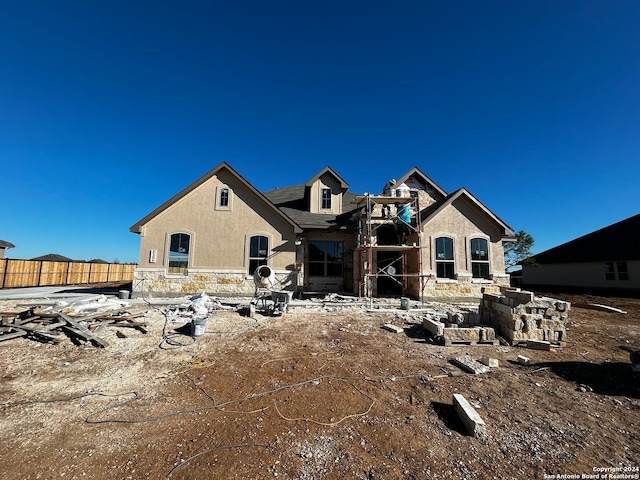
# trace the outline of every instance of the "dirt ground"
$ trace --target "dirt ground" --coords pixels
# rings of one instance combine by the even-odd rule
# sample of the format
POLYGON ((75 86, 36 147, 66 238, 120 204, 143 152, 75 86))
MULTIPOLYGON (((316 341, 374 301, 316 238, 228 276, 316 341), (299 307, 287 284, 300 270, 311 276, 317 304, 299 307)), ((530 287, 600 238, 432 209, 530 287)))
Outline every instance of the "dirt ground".
MULTIPOLYGON (((573 303, 596 302, 620 308, 628 313, 618 314, 571 306, 566 346, 548 352, 509 346, 442 346, 425 338, 417 303, 408 310, 400 310, 399 300, 371 305, 354 301, 299 301, 282 317, 242 316, 235 310, 219 310, 208 317, 205 335, 192 339, 189 324, 169 322, 163 314, 168 305, 147 306, 148 334, 125 328, 105 328, 98 333, 111 344, 104 349, 67 340, 51 345, 24 338, 0 342, 0 475, 2 479, 205 479, 505 479, 580 478, 637 478, 640 465, 640 374, 631 371, 630 351, 640 351, 640 302, 556 295, 573 303), (452 393, 464 394, 486 423, 487 436, 479 439, 468 434, 452 406, 452 393), (444 376, 445 372, 455 371, 449 359, 464 355, 498 358, 500 367, 487 374, 444 376), (388 322, 405 328, 404 333, 392 333, 380 327, 388 322), (517 355, 530 357, 532 366, 519 365, 517 355)), ((1 311, 19 311, 26 301, 0 303, 1 311)))

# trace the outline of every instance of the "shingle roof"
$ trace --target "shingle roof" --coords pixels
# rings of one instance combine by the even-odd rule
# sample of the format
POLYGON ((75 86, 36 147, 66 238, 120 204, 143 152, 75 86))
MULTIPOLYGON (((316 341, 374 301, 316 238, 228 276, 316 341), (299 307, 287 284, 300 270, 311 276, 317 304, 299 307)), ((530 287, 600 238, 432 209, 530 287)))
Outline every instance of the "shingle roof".
POLYGON ((45 255, 33 258, 31 260, 45 261, 64 262, 72 262, 73 260, 69 258, 62 255, 50 253, 45 255))
POLYGON ((593 262, 623 260, 640 260, 640 214, 626 219, 588 234, 533 256, 538 264, 593 262))
POLYGON ((355 228, 355 222, 350 218, 356 209, 352 201, 356 195, 350 192, 345 192, 342 197, 343 213, 338 215, 312 213, 308 211, 308 201, 305 196, 306 190, 305 185, 296 185, 263 192, 263 195, 269 200, 294 222, 304 228, 319 228, 324 229, 343 226, 355 228))

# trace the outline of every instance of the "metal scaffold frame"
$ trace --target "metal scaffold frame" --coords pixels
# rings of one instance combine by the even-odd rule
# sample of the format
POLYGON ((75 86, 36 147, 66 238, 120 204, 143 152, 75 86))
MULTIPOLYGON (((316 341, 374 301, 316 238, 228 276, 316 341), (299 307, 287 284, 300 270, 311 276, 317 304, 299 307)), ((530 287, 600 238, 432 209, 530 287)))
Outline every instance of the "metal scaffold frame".
POLYGON ((409 286, 411 277, 418 278, 422 300, 424 300, 424 289, 430 276, 423 273, 422 266, 422 236, 420 228, 421 222, 421 212, 418 197, 373 196, 369 194, 365 194, 354 199, 361 214, 358 229, 356 260, 358 291, 358 296, 373 298, 374 286, 374 281, 381 277, 389 278, 401 285, 403 296, 409 286), (377 230, 384 225, 395 225, 399 220, 394 206, 396 202, 405 205, 410 209, 411 223, 402 222, 410 228, 410 235, 417 234, 417 241, 409 245, 378 245, 377 230), (398 252, 398 257, 392 260, 387 260, 384 265, 379 265, 376 252, 386 252, 398 252), (415 271, 407 271, 410 258, 415 258, 415 271), (394 265, 399 262, 399 271, 394 265))

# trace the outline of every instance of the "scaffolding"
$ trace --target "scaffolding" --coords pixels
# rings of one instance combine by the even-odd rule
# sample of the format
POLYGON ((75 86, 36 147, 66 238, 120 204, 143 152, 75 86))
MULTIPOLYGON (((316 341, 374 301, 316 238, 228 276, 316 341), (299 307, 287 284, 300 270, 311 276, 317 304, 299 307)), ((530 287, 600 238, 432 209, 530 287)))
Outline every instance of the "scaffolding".
POLYGON ((375 196, 368 194, 355 197, 354 201, 358 206, 359 216, 355 264, 359 296, 372 298, 378 292, 379 278, 387 278, 401 288, 402 295, 406 296, 412 285, 420 289, 420 297, 424 301, 424 289, 431 275, 424 275, 422 267, 422 253, 421 212, 418 197, 375 196), (411 221, 404 223, 398 215, 399 206, 407 206, 411 221), (402 243, 397 234, 397 227, 408 229, 408 242, 402 243))

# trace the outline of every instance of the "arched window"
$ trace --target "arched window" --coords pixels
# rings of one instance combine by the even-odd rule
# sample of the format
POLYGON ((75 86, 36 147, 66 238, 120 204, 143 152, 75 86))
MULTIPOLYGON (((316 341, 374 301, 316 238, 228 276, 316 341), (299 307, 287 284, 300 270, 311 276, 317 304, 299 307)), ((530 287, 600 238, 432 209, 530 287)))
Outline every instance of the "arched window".
POLYGON ((455 279, 455 263, 453 243, 453 239, 448 237, 439 237, 435 239, 436 247, 436 272, 437 278, 446 278, 455 279))
POLYGON ((189 261, 190 241, 190 235, 185 233, 176 233, 171 235, 170 240, 170 246, 168 260, 168 274, 183 274, 187 273, 189 261))
POLYGON ((489 252, 487 239, 482 238, 472 238, 470 242, 471 260, 472 274, 473 278, 480 278, 489 279, 490 277, 489 252))
POLYGON ((249 253, 249 275, 252 275, 259 266, 268 264, 269 241, 268 237, 261 235, 255 235, 250 238, 249 253))

